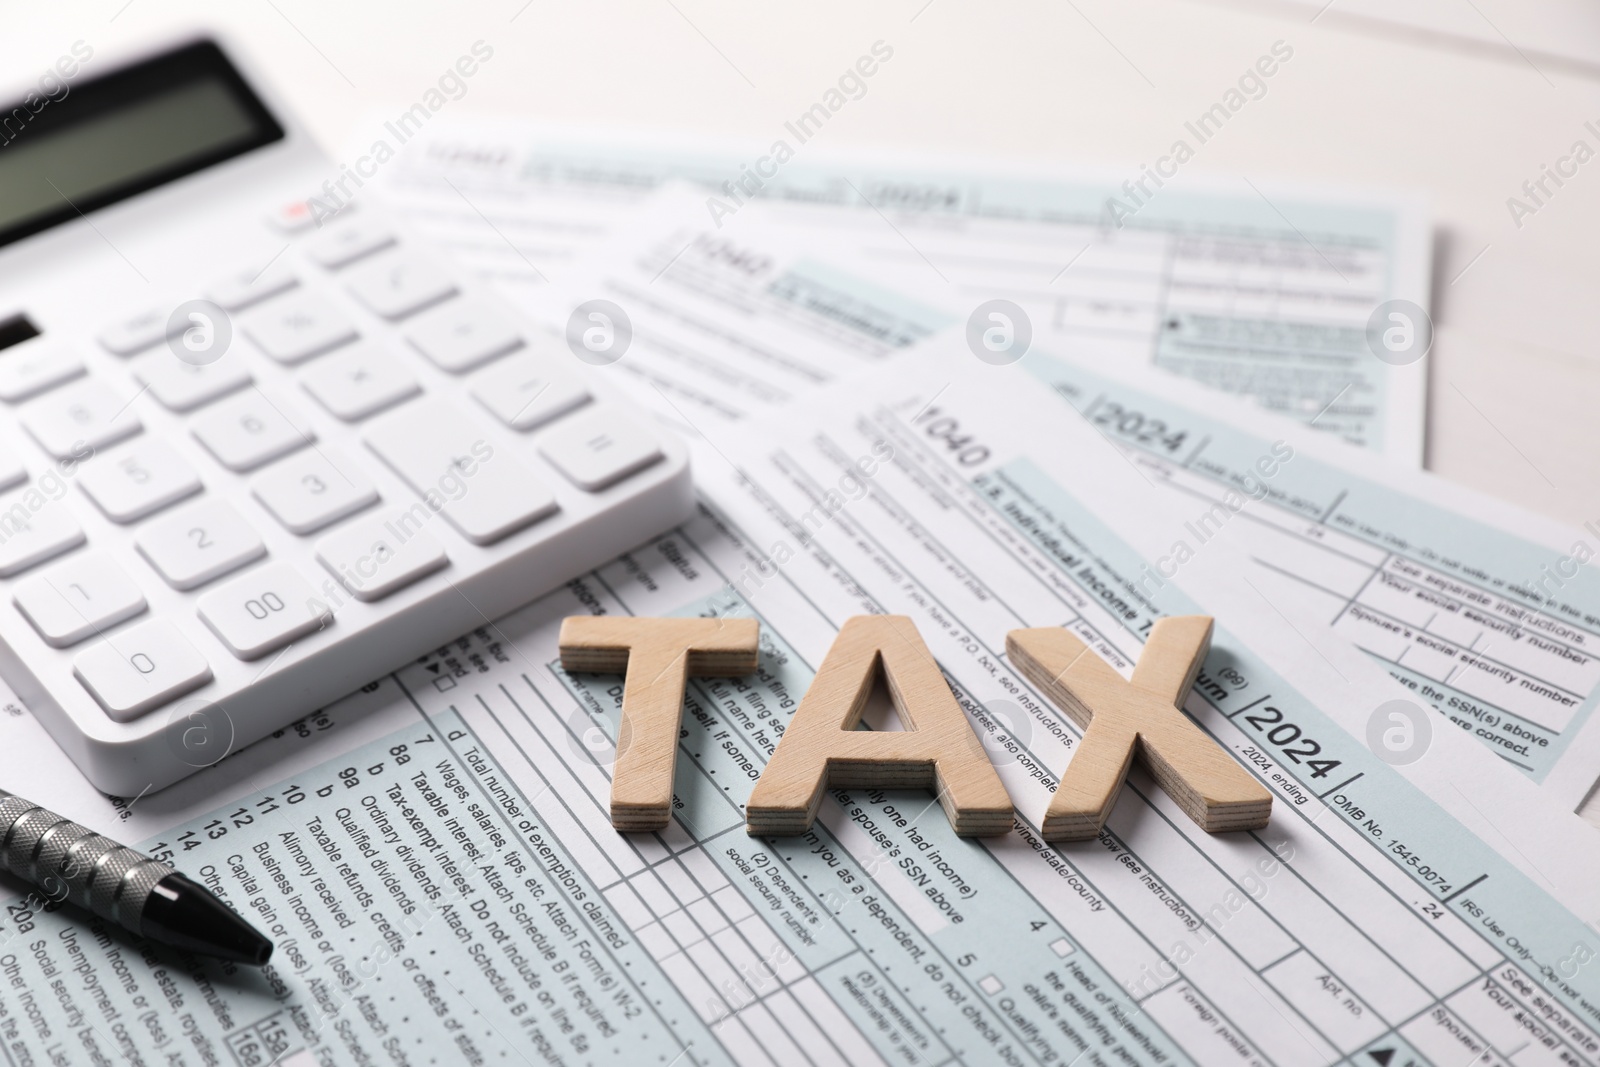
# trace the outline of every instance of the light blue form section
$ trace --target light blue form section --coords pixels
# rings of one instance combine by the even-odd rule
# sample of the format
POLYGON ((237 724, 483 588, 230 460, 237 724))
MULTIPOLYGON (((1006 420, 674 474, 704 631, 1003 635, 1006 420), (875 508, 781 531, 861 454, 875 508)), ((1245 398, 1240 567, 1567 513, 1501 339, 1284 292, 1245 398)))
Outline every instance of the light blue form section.
MULTIPOLYGON (((1265 498, 1245 506, 1240 518, 1274 529, 1285 557, 1326 562, 1306 569, 1348 572, 1350 585, 1320 592, 1338 612, 1327 620, 1376 659, 1399 680, 1536 781, 1546 778, 1600 702, 1600 574, 1538 544, 1301 453, 1283 464, 1263 480, 1256 465, 1274 446, 1247 424, 1224 421, 1072 364, 1034 353, 1023 364, 1111 438, 1185 472, 1189 485, 1211 484, 1208 500, 1230 489, 1248 496, 1265 486, 1265 498), (1367 555, 1356 559, 1338 544, 1364 545, 1367 555), (1477 628, 1487 636, 1470 644, 1465 635, 1477 628), (1404 649, 1405 642, 1428 654, 1426 659, 1404 649)), ((1311 585, 1328 582, 1312 573, 1292 574, 1311 585)))

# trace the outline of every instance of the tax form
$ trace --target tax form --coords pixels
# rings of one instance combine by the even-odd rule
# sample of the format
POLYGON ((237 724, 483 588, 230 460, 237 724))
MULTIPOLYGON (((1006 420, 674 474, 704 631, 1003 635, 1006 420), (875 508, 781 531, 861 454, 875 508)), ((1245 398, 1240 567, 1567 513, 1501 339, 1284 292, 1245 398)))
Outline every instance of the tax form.
POLYGON ((1212 526, 1238 515, 1255 559, 1293 584, 1291 595, 1453 723, 1532 778, 1570 809, 1584 802, 1600 768, 1600 721, 1600 577, 1584 565, 1600 536, 1592 524, 1579 531, 1422 473, 1402 472, 1270 422, 1220 396, 1200 404, 1159 380, 1132 380, 1043 355, 1027 365, 1092 424, 1118 443, 1144 473, 1195 502, 1195 541, 1209 536, 1212 526), (1265 479, 1256 464, 1283 440, 1293 440, 1294 459, 1265 479))
POLYGON ((1600 980, 1592 898, 1600 851, 1588 829, 1463 735, 1444 729, 1405 767, 1381 760, 1358 736, 1370 712, 1403 695, 1372 663, 1246 582, 1227 528, 1160 588, 1137 586, 1189 516, 1019 367, 990 367, 939 341, 796 406, 782 436, 723 423, 698 442, 706 498, 697 519, 167 791, 108 804, 88 791, 25 713, 1 717, 0 773, 9 786, 175 861, 273 934, 279 953, 259 973, 147 947, 97 923, 14 900, 0 915, 0 1044, 11 1062, 269 1063, 1030 1064, 1600 1063, 1600 980), (1012 833, 989 841, 958 840, 926 791, 833 790, 808 836, 751 839, 739 810, 842 621, 871 610, 913 617, 1019 807, 1012 833), (1187 711, 1274 794, 1274 820, 1259 833, 1206 836, 1137 770, 1099 839, 1054 847, 1039 841, 1036 823, 1081 734, 1003 661, 1002 637, 1012 625, 1066 625, 1125 673, 1156 616, 1213 610, 1220 627, 1187 711), (571 613, 753 615, 762 623, 761 667, 752 677, 691 680, 682 725, 672 825, 660 834, 618 835, 605 819, 621 679, 562 672, 556 647, 560 618, 571 613))
MULTIPOLYGON (((1409 472, 1226 395, 1132 368, 1080 346, 1076 360, 1047 355, 1041 343, 1021 362, 1127 452, 1139 471, 1188 500, 1195 528, 1188 541, 1204 541, 1234 518, 1262 566, 1293 580, 1289 595, 1374 658, 1425 702, 1575 810, 1593 788, 1600 762, 1600 576, 1580 562, 1600 553, 1600 525, 1578 531, 1421 472, 1409 472), (1270 478, 1255 468, 1264 458, 1273 464, 1270 478), (1274 449, 1287 446, 1290 461, 1274 460, 1274 449)), ((615 366, 637 397, 691 437, 738 418, 781 419, 780 409, 844 374, 874 366, 900 348, 962 326, 960 309, 941 304, 949 289, 936 281, 902 293, 854 276, 840 263, 832 232, 816 233, 756 204, 719 230, 702 222, 697 194, 667 189, 586 265, 568 272, 572 288, 546 287, 526 305, 559 324, 574 301, 610 297, 634 317, 633 348, 615 366)))
POLYGON ((774 144, 747 144, 550 127, 525 122, 448 119, 421 130, 376 180, 391 205, 474 271, 520 302, 549 280, 562 282, 584 253, 625 224, 627 206, 671 178, 700 187, 700 220, 725 226, 757 200, 849 249, 839 260, 867 278, 923 273, 945 285, 964 313, 993 298, 1009 298, 1028 310, 1038 343, 1066 352, 1088 344, 1107 358, 1157 366, 1235 392, 1408 464, 1421 465, 1426 381, 1422 365, 1390 366, 1374 358, 1365 341, 1369 321, 1394 299, 1427 308, 1431 236, 1426 212, 1415 198, 1282 187, 1258 178, 1211 182, 1188 175, 1157 188, 1144 170, 1055 170, 1018 164, 980 170, 964 160, 833 152, 812 143, 794 143, 792 160, 773 166, 774 144))

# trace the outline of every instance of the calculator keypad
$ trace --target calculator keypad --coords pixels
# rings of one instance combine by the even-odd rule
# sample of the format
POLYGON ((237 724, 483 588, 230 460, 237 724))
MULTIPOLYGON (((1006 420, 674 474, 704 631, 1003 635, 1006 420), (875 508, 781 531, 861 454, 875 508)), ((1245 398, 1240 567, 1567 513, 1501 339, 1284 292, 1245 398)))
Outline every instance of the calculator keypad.
POLYGON ((29 403, 22 411, 21 420, 24 427, 45 450, 59 460, 69 460, 82 456, 85 449, 98 450, 138 433, 143 429, 139 418, 129 409, 133 397, 124 395, 99 380, 87 379, 70 384, 29 403))
POLYGON ((47 347, 28 352, 11 353, 0 359, 0 399, 8 403, 20 402, 85 374, 86 368, 81 358, 69 352, 47 347))
POLYGON ((657 462, 662 455, 654 436, 641 427, 618 418, 609 409, 597 408, 574 416, 548 435, 541 446, 542 455, 580 488, 590 491, 600 491, 657 462))
POLYGON ((26 481, 28 476, 25 466, 19 457, 8 448, 0 447, 0 491, 8 490, 26 481))
POLYGON ((79 471, 78 484, 109 519, 120 524, 133 523, 200 491, 202 486, 198 473, 168 444, 159 440, 143 438, 86 461, 79 471))
POLYGON ((471 394, 507 426, 517 431, 528 431, 550 422, 588 402, 591 397, 587 387, 577 380, 546 369, 543 362, 530 356, 518 354, 502 359, 472 376, 471 394))
POLYGON ((252 312, 245 327, 245 334, 269 356, 283 364, 294 365, 355 340, 358 335, 356 325, 328 298, 309 292, 297 292, 277 299, 252 312))
POLYGON ((415 527, 404 513, 391 509, 347 526, 319 540, 316 545, 316 557, 356 599, 365 602, 377 601, 445 566, 449 562, 444 547, 423 529, 415 527))
POLYGON ((410 344, 441 369, 453 373, 465 373, 522 346, 524 342, 514 326, 502 315, 484 302, 469 298, 450 302, 439 309, 429 311, 407 326, 407 337, 410 344))
POLYGON ((370 342, 362 342, 339 351, 313 364, 301 377, 302 386, 331 414, 347 422, 356 422, 418 394, 422 388, 415 376, 409 373, 393 353, 380 350, 370 342))
POLYGON ((175 359, 170 352, 163 349, 136 358, 133 368, 135 378, 167 409, 181 413, 193 410, 251 384, 253 378, 241 357, 229 353, 213 363, 196 365, 175 359))
POLYGON ((257 659, 330 624, 332 619, 311 586, 288 564, 274 563, 253 570, 202 596, 197 605, 199 616, 234 654, 245 661, 257 659))
POLYGON ((130 355, 152 347, 166 338, 169 330, 169 315, 160 309, 152 309, 112 325, 103 331, 98 338, 102 346, 114 354, 122 356, 130 355))
POLYGON ((371 425, 364 436, 365 443, 420 496, 441 500, 440 514, 466 538, 479 546, 491 544, 519 529, 553 514, 559 506, 553 494, 508 450, 489 447, 474 423, 446 400, 426 399, 408 405, 371 425))
POLYGON ((251 390, 208 409, 191 422, 192 432, 204 447, 225 467, 234 472, 247 472, 313 442, 312 432, 302 427, 285 401, 271 399, 258 390, 251 390))
POLYGON ((450 276, 426 260, 403 254, 395 254, 381 257, 352 269, 349 275, 349 292, 365 307, 374 314, 391 321, 397 321, 451 297, 457 292, 456 284, 450 276))
POLYGON ((69 647, 144 612, 148 606, 137 584, 105 553, 87 552, 70 558, 41 572, 29 576, 17 585, 13 601, 44 640, 54 648, 69 647))
POLYGON ((287 269, 270 265, 265 270, 244 272, 220 281, 207 290, 206 297, 226 311, 238 311, 289 290, 298 284, 298 279, 287 269))
POLYGON ((197 649, 168 621, 153 619, 117 633, 115 642, 102 641, 88 647, 74 658, 74 673, 113 720, 127 722, 205 684, 213 676, 210 668, 197 649))
POLYGON ((57 499, 40 497, 37 490, 22 490, 0 497, 0 578, 13 576, 83 544, 86 538, 83 530, 68 508, 57 499))
POLYGON ((358 468, 330 449, 302 451, 269 467, 254 477, 251 484, 253 494, 283 526, 298 535, 311 534, 377 503, 380 495, 358 468))
POLYGON ((267 550, 258 533, 230 504, 207 498, 143 527, 135 541, 137 549, 171 587, 181 590, 195 589, 267 555, 267 550))
POLYGON ((339 226, 312 239, 307 246, 307 253, 313 261, 330 270, 337 270, 395 244, 396 238, 380 225, 369 221, 357 221, 339 226))
MULTIPOLYGON (((70 350, 36 347, 0 357, 0 401, 16 404, 20 424, 59 464, 59 474, 0 496, 0 579, 24 574, 10 593, 22 617, 51 648, 82 647, 71 660, 73 675, 111 719, 133 721, 227 674, 216 657, 262 660, 335 625, 339 599, 374 605, 463 560, 452 560, 450 529, 476 546, 491 546, 560 514, 559 494, 604 490, 661 459, 660 445, 631 413, 595 402, 588 387, 490 302, 463 295, 436 262, 404 248, 380 221, 362 216, 300 239, 302 253, 204 286, 204 297, 235 316, 235 340, 214 362, 190 363, 168 349, 169 316, 154 311, 111 324, 96 335, 102 347, 127 362, 138 393, 93 376, 88 363, 70 350), (130 551, 107 552, 104 543, 59 559, 89 541, 73 510, 87 505, 126 530, 130 551), (188 609, 228 651, 203 654, 167 615, 173 595, 160 586, 190 594, 188 609), (320 442, 303 406, 359 428, 360 455, 320 442), (284 538, 245 513, 257 504, 291 537, 316 539, 296 562, 269 545, 284 538), (463 377, 460 398, 426 395, 439 372, 463 377), (535 435, 536 454, 511 447, 487 432, 535 435), (146 391, 165 413, 142 424, 136 403, 146 391), (372 473, 384 467, 407 488, 380 492, 372 473), (251 502, 224 491, 247 475, 251 502), (174 415, 201 451, 170 435, 174 415), (84 496, 70 499, 69 476, 84 496)), ((0 492, 29 481, 22 462, 0 449, 0 492)))

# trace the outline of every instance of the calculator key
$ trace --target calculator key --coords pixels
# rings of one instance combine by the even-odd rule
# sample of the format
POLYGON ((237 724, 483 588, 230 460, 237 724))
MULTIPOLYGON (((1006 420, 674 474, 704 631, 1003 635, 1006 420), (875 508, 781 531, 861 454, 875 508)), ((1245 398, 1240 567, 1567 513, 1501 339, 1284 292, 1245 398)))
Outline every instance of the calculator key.
POLYGON ((555 498, 504 445, 496 447, 472 420, 448 403, 438 399, 425 399, 386 414, 370 425, 364 436, 365 443, 419 495, 444 501, 441 513, 464 537, 476 544, 488 545, 559 510, 555 498))
POLYGON ((228 312, 238 311, 298 286, 298 280, 287 268, 269 264, 266 268, 248 270, 215 282, 206 292, 206 298, 228 312))
POLYGON ((463 373, 522 346, 523 339, 514 325, 500 312, 486 302, 462 298, 424 316, 408 329, 408 341, 439 368, 454 373, 463 373))
POLYGON ((137 549, 169 585, 178 590, 195 589, 266 555, 266 548, 256 531, 238 511, 222 500, 208 499, 194 504, 141 528, 135 542, 137 549))
POLYGON ((420 385, 393 354, 369 343, 354 346, 320 361, 302 375, 302 386, 331 413, 346 422, 358 421, 419 393, 420 385))
POLYGON ((68 647, 144 612, 147 607, 145 599, 133 581, 108 555, 101 553, 83 553, 19 582, 14 597, 15 605, 47 644, 57 648, 68 647))
POLYGON ((314 433, 301 425, 302 421, 294 411, 283 402, 270 400, 258 390, 253 389, 236 397, 220 402, 194 418, 191 423, 194 435, 222 465, 235 472, 249 471, 309 444, 314 440, 314 433))
POLYGON ((356 326, 326 297, 302 292, 283 297, 252 313, 245 326, 245 334, 269 356, 281 363, 293 365, 352 341, 359 335, 356 326))
POLYGON ((213 675, 203 656, 167 621, 153 619, 99 641, 74 658, 74 674, 113 720, 127 722, 209 682, 213 675))
POLYGON ((376 503, 379 498, 377 491, 352 463, 330 450, 308 450, 276 463, 256 476, 251 483, 252 493, 280 523, 295 534, 304 535, 312 533, 376 503))
POLYGON ((312 260, 325 268, 336 270, 395 244, 395 237, 375 221, 345 223, 310 240, 306 250, 312 260))
POLYGON ((20 402, 85 374, 85 366, 79 357, 61 348, 34 345, 0 357, 0 399, 10 403, 20 402))
POLYGON ((85 543, 85 534, 63 500, 43 497, 37 490, 20 490, 0 499, 0 577, 10 577, 85 543))
POLYGON ((9 489, 26 481, 28 476, 25 468, 20 458, 8 448, 0 445, 0 492, 9 489))
POLYGON ((358 601, 371 602, 379 600, 445 566, 449 562, 444 547, 417 524, 417 520, 400 511, 389 511, 347 526, 319 540, 316 545, 316 557, 358 601))
POLYGON ((289 564, 277 563, 253 570, 202 596, 196 606, 200 617, 225 645, 241 660, 256 659, 331 624, 334 618, 311 586, 289 564))
POLYGON ((140 432, 142 426, 138 417, 130 409, 131 399, 99 381, 91 379, 73 384, 33 401, 22 409, 21 420, 27 430, 44 449, 57 459, 64 460, 83 457, 86 450, 97 450, 140 432))
POLYGON ((170 335, 169 322, 171 309, 151 309, 115 324, 103 330, 98 339, 101 345, 114 354, 125 356, 135 354, 164 340, 170 335))
POLYGON ((268 213, 267 220, 272 227, 282 233, 289 234, 303 232, 339 216, 355 210, 355 202, 347 200, 342 203, 332 202, 325 198, 318 199, 314 206, 311 198, 288 201, 268 213))
POLYGON ((458 288, 451 277, 428 260, 415 256, 396 254, 364 264, 350 273, 349 290, 362 305, 375 314, 392 321, 404 318, 454 295, 458 288))
POLYGON ((527 431, 547 423, 589 402, 590 393, 582 383, 566 375, 545 371, 542 361, 527 355, 519 355, 497 362, 470 378, 472 395, 507 426, 520 431, 527 431))
POLYGON ((593 411, 575 416, 550 432, 540 443, 540 454, 576 485, 588 491, 599 491, 657 462, 662 456, 657 440, 650 432, 632 422, 624 421, 614 409, 598 408, 593 411))
POLYGON ((168 351, 162 350, 139 357, 134 364, 134 376, 167 409, 177 412, 187 412, 244 387, 253 381, 242 357, 233 351, 211 363, 196 365, 180 360, 168 351))
POLYGON ((78 475, 79 485, 109 519, 120 524, 132 523, 200 491, 202 486, 199 476, 188 462, 166 442, 150 437, 93 458, 83 464, 78 475))

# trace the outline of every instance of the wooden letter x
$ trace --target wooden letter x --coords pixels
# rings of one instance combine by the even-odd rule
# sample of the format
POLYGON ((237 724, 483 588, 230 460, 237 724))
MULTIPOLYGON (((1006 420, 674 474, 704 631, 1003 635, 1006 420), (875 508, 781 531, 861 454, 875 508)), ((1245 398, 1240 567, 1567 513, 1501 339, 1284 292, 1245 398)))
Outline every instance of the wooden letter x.
POLYGON ((610 814, 614 828, 620 831, 661 830, 668 825, 684 692, 688 676, 737 676, 755 672, 759 658, 759 622, 752 619, 645 618, 574 616, 564 619, 559 638, 562 667, 569 672, 625 673, 624 694, 613 775, 610 814))
POLYGON ((1208 833, 1263 828, 1270 817, 1271 797, 1267 790, 1180 711, 1209 648, 1214 621, 1208 616, 1167 617, 1156 622, 1128 682, 1076 637, 1061 628, 1020 629, 1007 634, 1007 653, 1017 669, 1071 717, 1085 733, 1066 768, 1043 821, 1042 836, 1051 842, 1095 838, 1110 813, 1136 752, 1155 779, 1189 817, 1208 833))

